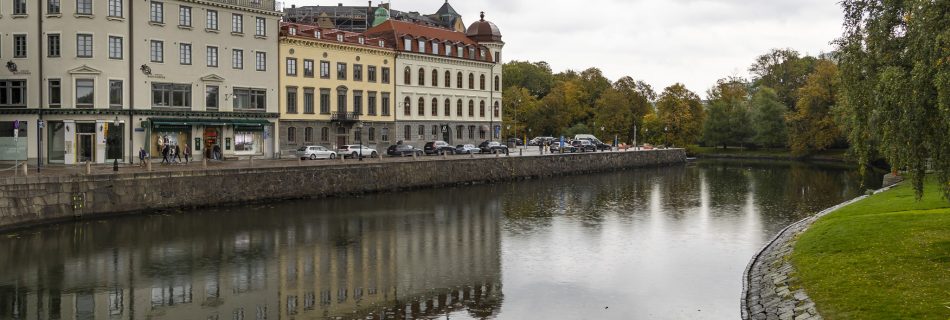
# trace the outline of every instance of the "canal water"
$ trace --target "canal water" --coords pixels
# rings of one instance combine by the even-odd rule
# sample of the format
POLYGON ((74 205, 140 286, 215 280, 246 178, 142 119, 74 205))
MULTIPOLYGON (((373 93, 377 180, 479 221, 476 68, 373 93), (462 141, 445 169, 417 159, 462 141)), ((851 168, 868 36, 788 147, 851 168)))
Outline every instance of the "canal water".
POLYGON ((498 184, 455 187, 348 198, 323 199, 76 222, 0 234, 0 319, 484 319, 738 319, 742 272, 752 255, 781 228, 810 214, 859 195, 879 181, 863 186, 856 172, 846 167, 788 163, 737 161, 701 161, 690 165, 571 176, 498 184))

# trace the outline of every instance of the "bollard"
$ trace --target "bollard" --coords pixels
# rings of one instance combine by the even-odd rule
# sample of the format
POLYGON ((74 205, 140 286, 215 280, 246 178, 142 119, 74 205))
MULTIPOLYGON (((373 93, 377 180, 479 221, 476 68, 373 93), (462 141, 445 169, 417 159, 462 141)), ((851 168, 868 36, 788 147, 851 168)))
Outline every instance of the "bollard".
POLYGON ((86 163, 86 174, 89 175, 91 174, 91 163, 92 162, 88 161, 86 163))
POLYGON ((303 162, 301 157, 297 157, 298 166, 301 166, 302 165, 302 161, 303 162))
POLYGON ((412 154, 413 161, 416 161, 417 159, 417 154, 418 153, 414 152, 412 154))
POLYGON ((146 170, 150 172, 152 171, 152 165, 150 159, 146 159, 146 170))
POLYGON ((469 152, 470 158, 474 158, 474 152, 469 151, 471 152, 469 152))
POLYGON ((446 153, 443 151, 441 154, 443 160, 447 158, 446 153))
MULTIPOLYGON (((207 168, 208 164, 207 159, 206 157, 203 157, 202 162, 202 168, 207 168)), ((149 171, 151 171, 150 167, 149 167, 149 171)), ((149 162, 149 166, 150 166, 150 160, 149 162)))
POLYGON ((496 151, 496 152, 493 153, 496 155, 496 158, 500 157, 500 153, 496 151))
POLYGON ((523 149, 519 149, 519 156, 523 156, 523 149))
POLYGON ((26 162, 23 163, 23 169, 22 167, 23 172, 23 176, 26 177, 28 176, 28 163, 26 162))
POLYGON ((345 162, 345 155, 340 155, 339 158, 342 164, 343 163, 345 162))
POLYGON ((378 153, 377 156, 379 161, 382 162, 383 160, 383 155, 380 153, 378 153))
POLYGON ((249 156, 249 167, 253 167, 253 156, 249 156))

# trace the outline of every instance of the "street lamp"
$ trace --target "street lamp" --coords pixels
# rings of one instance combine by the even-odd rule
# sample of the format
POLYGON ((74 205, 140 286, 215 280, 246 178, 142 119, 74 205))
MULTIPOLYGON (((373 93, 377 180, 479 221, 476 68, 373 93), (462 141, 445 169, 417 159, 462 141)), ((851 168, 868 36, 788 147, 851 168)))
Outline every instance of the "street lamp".
MULTIPOLYGON (((116 130, 118 127, 120 123, 120 122, 117 116, 114 118, 113 125, 114 126, 113 130, 116 130)), ((118 171, 118 158, 116 158, 115 160, 114 158, 113 171, 116 172, 118 171)), ((108 141, 108 137, 106 137, 107 142, 108 141)))
POLYGON ((668 131, 669 133, 669 128, 670 127, 666 126, 664 128, 664 138, 665 142, 664 147, 667 148, 669 147, 669 136, 668 131))
POLYGON ((363 154, 362 133, 363 123, 359 121, 356 125, 358 139, 360 151, 359 149, 359 161, 363 161, 363 154))

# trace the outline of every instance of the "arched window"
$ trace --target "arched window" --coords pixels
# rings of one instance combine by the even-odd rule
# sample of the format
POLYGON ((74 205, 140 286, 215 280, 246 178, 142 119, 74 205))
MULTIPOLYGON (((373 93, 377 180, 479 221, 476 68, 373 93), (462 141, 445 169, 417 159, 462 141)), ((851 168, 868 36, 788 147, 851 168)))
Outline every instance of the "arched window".
POLYGON ((473 117, 475 116, 474 105, 475 107, 474 100, 470 100, 469 103, 468 117, 473 117))
POLYGON ((417 108, 419 117, 420 116, 424 116, 425 114, 425 99, 420 97, 418 101, 418 106, 417 108))
POLYGON ((418 126, 418 130, 417 132, 419 137, 424 139, 425 133, 425 127, 424 125, 420 125, 418 126))
POLYGON ((431 133, 433 136, 437 136, 440 131, 438 125, 432 125, 431 130, 432 128, 431 133))
POLYGON ((438 100, 435 98, 433 98, 432 101, 431 112, 432 116, 438 116, 438 112, 439 108, 438 100))
POLYGON ((496 75, 494 78, 494 90, 496 91, 500 91, 500 80, 499 76, 496 75))
POLYGON ((449 117, 447 116, 451 116, 451 103, 449 99, 446 99, 444 102, 444 116, 449 117))
POLYGON ((425 84, 425 72, 424 68, 419 68, 418 75, 418 85, 420 86, 424 86, 425 84))
POLYGON ((337 89, 337 113, 347 113, 347 94, 348 88, 344 86, 338 86, 337 89))
POLYGON ((411 99, 408 97, 406 97, 404 101, 404 115, 409 116, 411 115, 411 99))
POLYGON ((432 74, 431 85, 434 87, 438 87, 438 71, 434 69, 432 70, 432 74))
POLYGON ((329 129, 328 127, 324 127, 322 128, 321 129, 321 135, 320 137, 321 141, 325 142, 329 141, 329 129))
POLYGON ((485 101, 480 101, 479 108, 479 116, 483 118, 486 116, 485 103, 485 101))
POLYGON ((499 102, 495 101, 497 102, 494 102, 493 113, 494 111, 494 117, 500 119, 500 109, 499 102))
POLYGON ((296 128, 294 127, 288 127, 287 132, 287 141, 291 143, 295 143, 296 141, 296 128))
POLYGON ((312 127, 308 127, 306 128, 305 129, 305 137, 304 141, 308 143, 312 142, 313 140, 313 129, 312 127))
POLYGON ((474 89, 475 82, 475 78, 473 73, 470 73, 468 78, 468 88, 470 89, 474 89))
POLYGON ((408 67, 407 66, 404 70, 404 84, 407 85, 411 85, 411 69, 408 67))
POLYGON ((445 71, 444 87, 449 88, 451 87, 451 75, 450 71, 445 71))
POLYGON ((458 72, 457 74, 456 87, 460 89, 463 88, 463 76, 462 72, 458 72))
POLYGON ((456 111, 456 116, 458 117, 462 117, 463 115, 463 102, 460 98, 457 102, 456 111))
POLYGON ((480 74, 480 90, 486 90, 486 77, 483 73, 481 76, 480 74))

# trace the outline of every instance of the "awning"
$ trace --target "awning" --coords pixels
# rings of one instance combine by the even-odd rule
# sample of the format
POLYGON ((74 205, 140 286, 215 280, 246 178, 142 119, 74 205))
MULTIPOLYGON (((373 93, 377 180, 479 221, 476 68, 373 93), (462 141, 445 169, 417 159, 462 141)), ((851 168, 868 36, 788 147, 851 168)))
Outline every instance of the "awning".
MULTIPOLYGON (((154 118, 150 120, 152 128, 181 127, 185 126, 202 125, 210 126, 231 125, 239 127, 257 128, 257 130, 262 130, 264 126, 272 124, 269 121, 260 119, 212 119, 190 118, 154 118)), ((148 126, 143 123, 143 127, 148 126)))

